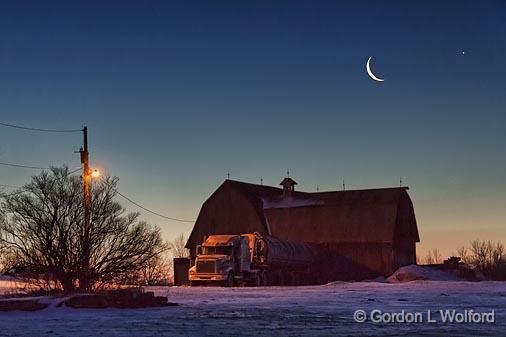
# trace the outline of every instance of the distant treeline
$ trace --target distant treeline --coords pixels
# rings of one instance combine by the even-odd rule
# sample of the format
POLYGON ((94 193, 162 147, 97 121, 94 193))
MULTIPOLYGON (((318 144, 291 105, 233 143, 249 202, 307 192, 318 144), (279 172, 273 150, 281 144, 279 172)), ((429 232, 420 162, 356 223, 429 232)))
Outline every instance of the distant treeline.
MULTIPOLYGON (((472 266, 481 272, 486 278, 497 280, 506 280, 506 254, 503 243, 483 240, 475 240, 470 242, 469 246, 462 246, 457 249, 458 250, 450 255, 460 257, 461 261, 472 266)), ((443 263, 443 257, 438 249, 434 249, 427 252, 426 256, 417 259, 419 264, 438 264, 443 263)))

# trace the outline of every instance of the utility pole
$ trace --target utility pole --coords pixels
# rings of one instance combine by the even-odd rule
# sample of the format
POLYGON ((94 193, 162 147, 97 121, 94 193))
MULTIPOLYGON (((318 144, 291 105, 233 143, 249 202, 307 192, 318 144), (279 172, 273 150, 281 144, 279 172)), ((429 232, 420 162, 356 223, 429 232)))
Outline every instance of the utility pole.
POLYGON ((91 202, 90 183, 89 160, 87 127, 85 125, 82 131, 83 131, 83 147, 80 148, 81 163, 83 168, 83 200, 84 216, 83 251, 83 272, 82 279, 80 279, 80 288, 86 287, 84 290, 89 290, 90 284, 89 272, 90 258, 90 238, 91 216, 91 202))

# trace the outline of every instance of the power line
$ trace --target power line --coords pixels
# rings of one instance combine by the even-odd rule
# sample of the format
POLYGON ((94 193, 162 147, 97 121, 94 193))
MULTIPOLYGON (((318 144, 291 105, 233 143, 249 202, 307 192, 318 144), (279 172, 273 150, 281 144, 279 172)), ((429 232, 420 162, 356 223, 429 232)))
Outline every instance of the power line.
POLYGON ((23 193, 27 191, 27 190, 20 186, 11 185, 5 184, 0 184, 0 187, 5 187, 14 189, 18 189, 19 190, 11 193, 8 194, 11 196, 17 195, 23 193))
MULTIPOLYGON (((49 170, 52 168, 48 167, 44 167, 32 166, 17 164, 0 162, 0 165, 12 167, 25 168, 29 169, 44 170, 49 170)), ((67 173, 67 175, 69 175, 81 170, 81 167, 78 168, 67 173)))
POLYGON ((79 171, 83 168, 80 167, 76 169, 67 173, 67 176, 79 171))
POLYGON ((122 194, 117 190, 116 189, 117 194, 133 204, 146 211, 153 214, 166 219, 180 222, 184 222, 191 223, 196 222, 193 220, 186 220, 175 218, 169 217, 153 211, 148 209, 122 194))
POLYGON ((25 127, 23 126, 6 123, 0 122, 1 127, 2 126, 31 131, 43 132, 60 133, 66 133, 81 132, 84 130, 80 129, 47 129, 39 128, 25 127))
POLYGON ((16 164, 0 162, 0 165, 13 167, 24 168, 31 169, 44 170, 51 169, 48 167, 43 167, 31 166, 16 164))
MULTIPOLYGON (((0 184, 1 187, 13 188, 20 189, 22 190, 19 192, 23 192, 27 191, 24 187, 20 186, 5 184, 0 184)), ((77 169, 71 171, 66 174, 66 176, 68 176, 80 170, 81 170, 81 168, 77 168, 77 169)), ((0 164, 2 164, 1 162, 0 164)))
MULTIPOLYGON (((0 187, 5 187, 10 188, 21 189, 13 194, 17 194, 28 191, 24 188, 25 187, 20 186, 5 184, 0 184, 0 187)), ((66 176, 69 176, 74 173, 80 170, 81 170, 81 168, 77 168, 77 169, 71 171, 66 174, 66 176)), ((1 162, 0 164, 2 164, 1 162)))
POLYGON ((1 187, 16 188, 23 188, 20 186, 10 185, 6 184, 0 184, 1 187))
MULTIPOLYGON (((126 200, 140 208, 148 212, 160 217, 170 220, 174 221, 191 223, 196 221, 191 220, 187 220, 170 217, 161 214, 153 211, 143 206, 124 195, 122 194, 117 190, 116 189, 117 194, 124 198, 126 200)), ((22 189, 16 193, 20 193, 26 191, 23 187, 19 186, 4 184, 0 184, 0 186, 4 187, 22 189)), ((69 172, 68 175, 69 175, 77 171, 78 170, 76 170, 69 172)))

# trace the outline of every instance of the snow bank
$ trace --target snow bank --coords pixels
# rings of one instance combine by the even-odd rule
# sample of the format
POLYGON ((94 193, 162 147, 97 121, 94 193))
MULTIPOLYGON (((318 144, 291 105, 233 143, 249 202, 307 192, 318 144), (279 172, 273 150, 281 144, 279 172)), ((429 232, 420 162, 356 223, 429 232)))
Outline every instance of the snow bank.
POLYGON ((387 278, 387 282, 392 283, 400 283, 413 281, 418 280, 443 281, 457 281, 462 280, 450 272, 444 271, 429 267, 425 267, 414 265, 409 265, 400 268, 389 277, 387 278))

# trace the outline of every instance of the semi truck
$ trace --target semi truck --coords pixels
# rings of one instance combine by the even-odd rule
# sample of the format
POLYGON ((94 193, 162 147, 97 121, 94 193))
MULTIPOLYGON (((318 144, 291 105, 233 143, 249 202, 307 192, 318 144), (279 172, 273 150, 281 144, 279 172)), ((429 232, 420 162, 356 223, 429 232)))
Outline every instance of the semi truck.
POLYGON ((312 267, 316 257, 315 249, 306 243, 283 240, 270 236, 261 235, 257 232, 238 235, 209 235, 197 249, 195 263, 189 270, 189 280, 191 286, 207 284, 216 284, 230 287, 238 285, 251 286, 284 285, 295 285, 310 284, 313 280, 312 267))

